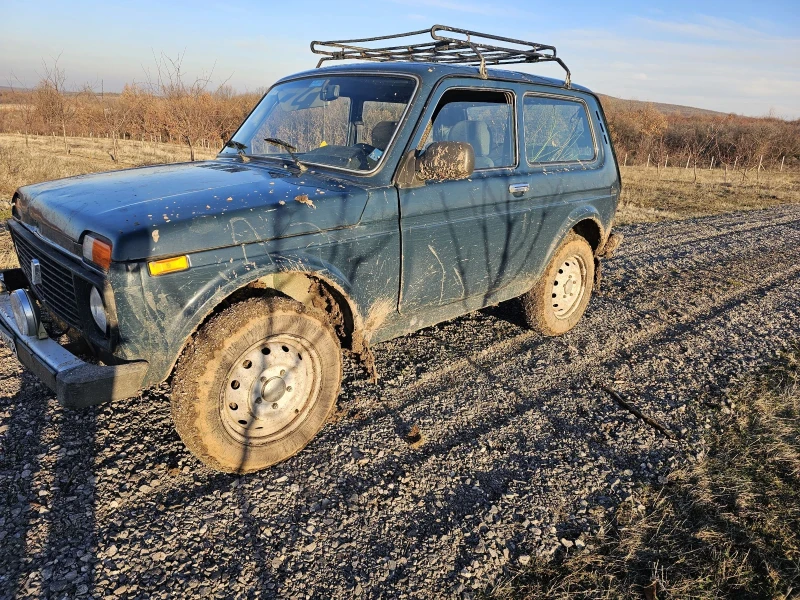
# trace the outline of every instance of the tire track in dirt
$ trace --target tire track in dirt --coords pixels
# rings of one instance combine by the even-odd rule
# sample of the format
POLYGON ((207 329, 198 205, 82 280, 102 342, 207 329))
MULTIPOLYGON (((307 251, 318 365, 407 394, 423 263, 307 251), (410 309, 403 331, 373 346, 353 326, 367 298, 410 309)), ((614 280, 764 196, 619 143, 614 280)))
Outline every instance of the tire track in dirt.
MULTIPOLYGON (((759 284, 740 288, 730 293, 722 295, 709 305, 697 308, 672 322, 658 320, 650 327, 618 341, 589 356, 568 362, 570 377, 573 381, 581 376, 590 368, 607 368, 609 363, 618 363, 621 355, 641 351, 655 344, 673 343, 685 339, 682 334, 692 334, 691 325, 698 322, 713 322, 725 318, 729 311, 760 302, 770 293, 781 293, 780 286, 786 277, 800 277, 800 264, 791 263, 784 266, 786 270, 764 279, 759 284), (753 298, 755 292, 759 298, 753 298)), ((395 398, 383 402, 384 406, 377 412, 366 416, 368 421, 373 422, 410 407, 421 396, 432 396, 447 390, 453 392, 451 385, 466 386, 465 379, 470 382, 481 381, 480 375, 503 367, 509 362, 518 360, 520 352, 533 349, 528 343, 537 335, 524 334, 506 343, 496 344, 475 356, 464 359, 457 364, 434 373, 410 389, 405 389, 395 398), (458 373, 459 381, 449 378, 454 372, 458 373)), ((478 432, 461 430, 460 435, 438 445, 428 445, 414 456, 413 461, 420 456, 429 458, 434 454, 442 454, 451 450, 459 443, 473 438, 478 432)), ((529 397, 538 393, 546 393, 565 384, 525 382, 524 395, 529 397)), ((438 432, 443 438, 455 432, 447 430, 446 422, 451 415, 447 412, 436 412, 437 423, 445 428, 438 432)), ((504 418, 499 421, 494 420, 489 423, 481 423, 480 427, 506 425, 510 419, 504 418)), ((551 371, 558 372, 566 367, 566 363, 558 362, 550 367, 551 371)), ((521 385, 509 390, 523 396, 521 385)), ((513 410, 513 416, 518 417, 524 416, 524 412, 513 410)), ((336 433, 348 435, 355 431, 346 429, 336 433)), ((537 406, 527 406, 526 410, 536 410, 537 406)), ((769 263, 773 259, 768 256, 763 259, 769 263)), ((527 404, 521 401, 518 406, 522 407, 527 404)), ((381 466, 376 464, 375 469, 379 470, 381 466)))
MULTIPOLYGON (((630 353, 630 361, 643 358, 653 344, 692 343, 692 339, 706 333, 697 333, 691 325, 698 322, 706 323, 708 327, 719 327, 719 322, 728 319, 733 311, 748 312, 757 304, 763 305, 771 297, 783 297, 784 291, 781 287, 781 277, 796 277, 800 270, 795 262, 793 267, 757 285, 725 295, 703 310, 698 310, 668 326, 662 326, 626 341, 622 348, 616 348, 607 354, 595 370, 608 370, 620 361, 620 349, 630 353)), ((459 446, 467 444, 481 432, 472 431, 464 433, 456 440, 435 443, 434 447, 425 449, 421 451, 422 465, 418 461, 415 467, 420 478, 436 477, 438 464, 431 469, 425 469, 438 455, 451 452, 459 446)), ((519 422, 535 412, 541 411, 541 406, 528 406, 521 410, 512 411, 513 420, 505 416, 485 423, 485 428, 500 436, 505 429, 511 436, 520 429, 525 430, 527 423, 519 422)), ((398 523, 433 521, 432 514, 440 518, 442 511, 427 503, 422 509, 413 509, 407 513, 396 514, 398 523)), ((500 458, 487 472, 507 472, 494 483, 504 490, 521 476, 520 472, 508 468, 506 458, 500 458)), ((552 397, 556 391, 568 391, 569 384, 556 384, 547 388, 535 386, 534 382, 522 382, 520 386, 530 383, 525 389, 528 396, 538 392, 537 396, 552 397)), ((589 361, 572 363, 571 378, 579 377, 589 365, 589 361)), ((451 533, 452 529, 437 527, 433 523, 428 522, 425 531, 434 530, 441 534, 451 533)), ((454 565, 448 574, 452 577, 466 565, 462 563, 454 565)), ((462 509, 460 514, 450 515, 450 522, 458 523, 465 515, 462 509)), ((652 432, 635 421, 641 434, 655 436, 652 432)), ((799 301, 797 289, 790 298, 795 303, 799 301)), ((684 450, 691 447, 692 440, 685 440, 683 444, 684 450)), ((449 550, 441 549, 444 554, 453 555, 454 547, 449 550)), ((448 417, 437 412, 437 421, 448 417)), ((402 530, 389 534, 397 536, 402 535, 402 530)), ((770 261, 772 257, 766 256, 764 261, 770 261)), ((457 390, 450 395, 459 396, 457 390)), ((488 365, 497 368, 490 360, 488 365)), ((378 465, 374 468, 379 471, 382 467, 378 465)))
MULTIPOLYGON (((529 345, 531 340, 542 339, 536 332, 525 331, 512 338, 494 343, 480 351, 441 368, 427 372, 414 383, 404 389, 401 396, 406 402, 423 393, 432 393, 437 381, 456 374, 463 376, 465 372, 476 365, 501 363, 505 357, 530 349, 529 345)), ((750 287, 732 290, 730 297, 746 296, 762 284, 791 277, 794 272, 792 268, 798 261, 791 253, 779 252, 773 255, 764 256, 764 245, 760 249, 746 248, 745 257, 738 258, 738 263, 748 259, 757 261, 752 265, 759 265, 758 272, 771 271, 776 273, 768 278, 758 277, 749 279, 750 287), (782 267, 793 271, 781 272, 782 267), (785 264, 779 264, 782 257, 785 264)), ((723 271, 726 275, 713 275, 723 282, 743 270, 732 268, 736 261, 729 258, 729 265, 716 265, 715 270, 723 271)), ((685 269, 695 267, 708 261, 708 257, 704 255, 696 255, 691 258, 692 265, 681 265, 685 269)), ((640 286, 647 287, 653 296, 658 296, 658 288, 652 289, 652 278, 640 286)), ((628 293, 620 294, 614 293, 613 297, 616 302, 627 301, 628 293)), ((656 336, 658 332, 654 330, 638 334, 642 342, 647 335, 656 336)), ((598 357, 593 355, 580 362, 587 364, 595 361, 598 357)), ((613 353, 615 348, 606 346, 602 353, 613 353)), ((790 246, 784 238, 777 244, 783 247, 790 246)), ((592 307, 586 317, 591 318, 596 308, 592 307)), ((693 314, 689 312, 683 319, 688 320, 693 314)), ((721 297, 720 303, 726 302, 726 297, 721 297)), ((699 307, 691 307, 695 312, 699 312, 699 307)), ((800 224, 796 216, 793 224, 800 224)), ((552 342, 558 344, 558 338, 553 338, 552 342)), ((626 292, 631 289, 626 285, 626 292)))

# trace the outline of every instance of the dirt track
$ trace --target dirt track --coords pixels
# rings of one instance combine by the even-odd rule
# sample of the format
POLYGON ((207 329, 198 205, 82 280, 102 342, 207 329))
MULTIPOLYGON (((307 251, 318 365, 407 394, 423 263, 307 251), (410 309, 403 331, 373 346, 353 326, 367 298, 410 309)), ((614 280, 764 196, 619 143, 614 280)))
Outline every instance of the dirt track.
POLYGON ((662 478, 676 461, 690 460, 703 450, 699 437, 717 395, 738 376, 769 360, 797 331, 800 308, 800 206, 787 206, 769 210, 624 228, 625 240, 614 259, 603 264, 604 281, 583 322, 563 339, 545 339, 524 329, 513 303, 482 311, 374 348, 382 382, 373 386, 360 368, 349 362, 337 417, 302 454, 267 472, 238 478, 204 470, 182 446, 170 424, 168 389, 148 391, 137 399, 80 413, 65 411, 2 349, 0 375, 0 596, 295 597, 450 597, 480 589, 513 572, 532 557, 582 545, 598 519, 624 499, 635 500, 637 484, 662 478), (599 388, 608 384, 678 435, 674 442, 620 407, 599 388), (404 437, 417 424, 424 439, 412 449, 404 437))

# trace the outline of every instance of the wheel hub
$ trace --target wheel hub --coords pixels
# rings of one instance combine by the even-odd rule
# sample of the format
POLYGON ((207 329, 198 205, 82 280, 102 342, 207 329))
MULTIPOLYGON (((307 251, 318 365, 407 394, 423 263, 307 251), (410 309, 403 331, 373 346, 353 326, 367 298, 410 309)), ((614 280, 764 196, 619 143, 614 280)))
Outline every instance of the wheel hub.
POLYGON ((283 378, 279 377, 272 377, 263 384, 261 391, 260 398, 256 399, 256 403, 261 403, 262 399, 266 404, 273 404, 282 398, 286 392, 286 384, 283 378))
POLYGON ((579 305, 585 292, 586 274, 586 268, 580 256, 576 255, 567 258, 559 267, 553 282, 551 295, 552 301, 552 308, 557 319, 564 319, 572 315, 579 305))
POLYGON ((286 335, 278 335, 255 344, 236 359, 228 374, 227 383, 220 399, 220 408, 223 424, 229 433, 244 443, 253 444, 267 443, 290 433, 301 423, 313 404, 313 399, 318 389, 319 359, 309 343, 302 339, 286 335))

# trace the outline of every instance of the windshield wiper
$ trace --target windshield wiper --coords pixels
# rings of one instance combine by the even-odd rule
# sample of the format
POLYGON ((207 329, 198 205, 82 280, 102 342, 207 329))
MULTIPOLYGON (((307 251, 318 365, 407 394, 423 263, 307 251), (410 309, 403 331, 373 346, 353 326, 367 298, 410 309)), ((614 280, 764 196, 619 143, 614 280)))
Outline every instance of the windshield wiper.
POLYGON ((236 149, 237 153, 243 162, 249 162, 251 158, 247 156, 244 151, 247 147, 247 146, 239 142, 232 140, 230 140, 225 143, 225 147, 230 148, 236 149))
POLYGON ((293 146, 282 140, 275 138, 264 138, 264 141, 270 144, 285 148, 288 152, 301 173, 307 171, 307 167, 300 161, 295 153, 297 148, 293 146))

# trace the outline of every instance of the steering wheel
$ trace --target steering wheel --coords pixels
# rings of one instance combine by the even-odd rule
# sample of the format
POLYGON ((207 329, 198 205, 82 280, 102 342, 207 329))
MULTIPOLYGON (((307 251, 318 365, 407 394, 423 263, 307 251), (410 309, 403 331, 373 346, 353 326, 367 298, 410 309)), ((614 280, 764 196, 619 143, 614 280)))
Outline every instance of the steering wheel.
POLYGON ((359 150, 362 167, 366 167, 367 170, 370 170, 376 166, 380 159, 373 159, 371 156, 373 152, 378 148, 366 143, 357 143, 352 147, 359 150))

